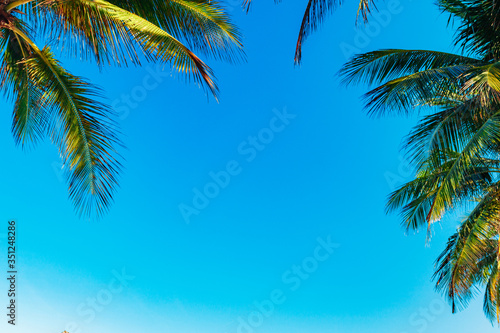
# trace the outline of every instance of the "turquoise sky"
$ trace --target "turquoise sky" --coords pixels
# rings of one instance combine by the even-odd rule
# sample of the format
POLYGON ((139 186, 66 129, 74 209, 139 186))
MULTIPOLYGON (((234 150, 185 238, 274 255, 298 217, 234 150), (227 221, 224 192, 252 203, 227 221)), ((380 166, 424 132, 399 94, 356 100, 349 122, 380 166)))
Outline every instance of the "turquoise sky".
MULTIPOLYGON (((283 1, 279 6, 270 1, 256 1, 248 16, 230 0, 231 12, 243 33, 248 62, 234 65, 208 60, 216 73, 221 90, 220 104, 193 84, 188 84, 157 71, 154 65, 137 68, 111 68, 99 73, 93 65, 64 60, 73 73, 86 76, 102 87, 118 111, 127 149, 124 153, 126 167, 116 201, 108 215, 99 222, 77 219, 67 194, 56 149, 47 142, 28 152, 15 147, 10 131, 11 105, 3 103, 0 115, 0 140, 5 157, 0 165, 2 190, 0 194, 0 235, 6 231, 8 218, 18 220, 18 324, 14 329, 1 320, 1 332, 32 333, 108 333, 167 332, 184 333, 338 333, 371 332, 398 333, 496 331, 482 314, 481 300, 472 303, 467 310, 452 316, 450 308, 434 290, 431 280, 434 261, 458 222, 450 219, 436 226, 431 244, 425 247, 425 233, 405 235, 396 216, 384 214, 385 198, 390 191, 412 176, 401 157, 401 140, 418 118, 397 118, 371 119, 364 114, 359 98, 367 87, 341 88, 335 74, 351 53, 385 48, 412 48, 451 51, 452 29, 446 27, 447 18, 430 1, 382 0, 378 7, 385 14, 372 20, 369 27, 354 28, 357 1, 350 1, 326 22, 320 31, 306 41, 302 67, 293 67, 293 54, 298 28, 306 1, 283 1), (206 191, 210 199, 195 193, 206 191)), ((0 239, 0 264, 5 267, 5 239, 0 239)), ((6 280, 0 279, 0 300, 5 303, 6 280)))

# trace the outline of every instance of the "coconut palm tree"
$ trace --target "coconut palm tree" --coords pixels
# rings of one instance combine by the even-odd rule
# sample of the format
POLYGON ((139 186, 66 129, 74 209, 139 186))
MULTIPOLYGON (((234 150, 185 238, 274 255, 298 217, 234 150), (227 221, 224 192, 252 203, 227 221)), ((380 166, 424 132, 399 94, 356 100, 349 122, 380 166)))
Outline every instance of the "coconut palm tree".
POLYGON ((354 56, 340 71, 344 84, 368 83, 377 85, 364 96, 369 114, 378 116, 390 113, 404 115, 425 109, 425 114, 407 137, 405 145, 409 160, 416 169, 415 179, 395 190, 388 198, 387 211, 399 211, 404 228, 408 230, 427 229, 429 238, 433 223, 458 212, 466 214, 455 233, 449 238, 447 246, 436 262, 435 280, 437 290, 443 293, 451 303, 453 312, 464 308, 479 290, 484 290, 484 312, 490 320, 500 320, 500 84, 500 7, 495 0, 438 0, 438 4, 458 25, 454 45, 461 49, 461 54, 421 50, 403 50, 393 49, 376 51, 354 56))
MULTIPOLYGON (((329 14, 342 5, 343 1, 341 0, 308 0, 300 27, 295 52, 294 61, 296 65, 301 64, 302 54, 302 45, 310 34, 316 31, 329 14)), ((366 22, 372 9, 376 9, 374 2, 374 0, 358 0, 359 2, 357 17, 362 19, 366 22)), ((243 5, 248 11, 253 0, 244 0, 243 5)), ((275 0, 276 4, 282 0, 275 0)))
POLYGON ((240 35, 218 2, 206 0, 37 0, 0 0, 0 42, 1 48, 0 87, 14 103, 12 131, 17 144, 27 147, 48 136, 56 144, 62 157, 69 187, 69 195, 81 215, 100 215, 106 211, 112 200, 121 166, 117 148, 121 145, 111 108, 99 101, 101 91, 86 80, 68 72, 55 57, 53 51, 84 60, 93 60, 98 66, 138 64, 142 61, 153 61, 168 64, 188 79, 192 79, 205 87, 216 97, 218 90, 212 71, 194 52, 199 52, 206 56, 230 61, 241 55, 240 35), (36 45, 40 39, 47 42, 42 46, 36 45))

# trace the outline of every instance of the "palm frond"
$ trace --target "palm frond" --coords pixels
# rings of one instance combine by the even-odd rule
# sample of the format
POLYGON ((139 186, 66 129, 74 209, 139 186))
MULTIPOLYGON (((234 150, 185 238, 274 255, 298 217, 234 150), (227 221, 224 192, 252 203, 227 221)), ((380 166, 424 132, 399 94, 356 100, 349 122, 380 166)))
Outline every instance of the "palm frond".
POLYGON ((151 1, 133 0, 110 0, 109 2, 141 17, 158 26, 182 42, 186 42, 189 48, 210 56, 228 61, 237 60, 244 56, 242 49, 242 35, 232 22, 221 4, 217 1, 197 0, 177 0, 165 1, 155 0, 151 1))
POLYGON ((204 84, 217 98, 218 90, 212 70, 189 49, 171 35, 157 26, 139 16, 103 0, 72 0, 47 4, 47 8, 59 15, 63 21, 68 24, 69 29, 73 29, 83 34, 90 34, 90 39, 94 38, 100 41, 96 44, 92 44, 94 49, 106 48, 110 44, 115 58, 120 57, 119 48, 113 46, 126 45, 127 54, 135 61, 135 50, 138 46, 146 56, 152 56, 151 60, 158 59, 164 62, 170 62, 177 71, 186 75, 188 79, 193 79, 199 83, 204 84), (98 43, 105 43, 102 41, 109 41, 106 45, 98 43), (81 13, 86 14, 81 19, 81 13))
POLYGON ((380 116, 384 115, 388 112, 407 115, 418 108, 440 104, 445 100, 449 101, 455 99, 460 89, 460 82, 455 78, 467 70, 467 67, 458 65, 457 66, 445 67, 425 70, 412 74, 391 80, 365 94, 363 97, 368 114, 376 116, 380 116))
POLYGON ((453 312, 466 307, 471 299, 484 288, 483 310, 488 318, 500 322, 500 214, 500 61, 500 4, 495 0, 438 0, 438 5, 450 15, 450 20, 459 22, 454 44, 471 57, 440 52, 413 50, 382 50, 354 56, 341 70, 344 85, 364 83, 380 85, 365 94, 366 106, 370 113, 384 114, 388 111, 405 114, 414 109, 428 106, 430 112, 413 129, 405 141, 405 147, 411 164, 416 171, 415 179, 403 185, 389 196, 386 208, 388 212, 399 210, 404 228, 415 230, 426 225, 429 232, 432 223, 453 212, 469 211, 467 218, 461 223, 457 232, 449 238, 447 246, 437 260, 435 275, 437 290, 443 292, 452 305, 453 312))
POLYGON ((312 32, 316 31, 321 24, 328 15, 340 6, 342 5, 342 0, 309 0, 306 7, 301 24, 298 36, 296 47, 294 60, 296 64, 300 64, 302 57, 302 48, 303 44, 312 32))
MULTIPOLYGON (((402 220, 402 224, 407 231, 412 230, 417 231, 423 226, 427 226, 429 232, 430 225, 428 217, 430 212, 434 209, 436 198, 440 190, 460 155, 455 152, 434 151, 426 164, 422 165, 415 179, 403 185, 390 194, 387 202, 386 209, 388 213, 399 210, 402 220), (435 167, 436 159, 441 160, 439 167, 435 167)), ((492 178, 490 174, 490 161, 479 158, 471 163, 460 180, 455 187, 455 194, 452 198, 443 208, 442 215, 446 210, 458 205, 464 201, 481 194, 485 190, 491 186, 492 178)))
MULTIPOLYGON (((93 1, 86 1, 72 0, 60 1, 42 0, 37 7, 40 14, 36 16, 35 28, 39 30, 44 38, 56 49, 77 58, 85 60, 94 59, 99 66, 107 64, 127 65, 128 60, 135 64, 140 64, 140 59, 136 43, 122 22, 116 20, 104 11, 93 1)), ((148 54, 144 54, 148 60, 154 59, 148 54)))
POLYGON ((490 270, 486 272, 487 282, 485 288, 485 293, 483 301, 483 310, 487 318, 492 322, 496 320, 497 324, 500 317, 500 284, 499 286, 500 278, 498 264, 492 264, 490 270))
MULTIPOLYGON (((48 122, 46 112, 44 112, 42 97, 40 93, 33 85, 25 70, 24 59, 31 55, 31 47, 11 31, 5 28, 0 32, 3 36, 0 43, 0 48, 3 52, 3 57, 1 62, 0 71, 1 82, 0 87, 7 97, 13 97, 15 102, 12 123, 12 132, 16 143, 24 147, 36 144, 40 139, 44 138, 48 122)), ((18 25, 23 26, 19 22, 18 25)))
POLYGON ((357 14, 357 19, 358 21, 361 17, 363 21, 363 22, 367 23, 368 21, 368 17, 372 11, 372 9, 378 10, 377 9, 377 8, 374 0, 359 0, 359 4, 357 14))
POLYGON ((61 67, 47 47, 41 50, 33 43, 26 33, 18 28, 13 28, 14 33, 25 41, 33 51, 32 56, 24 60, 25 69, 29 78, 37 89, 42 93, 44 105, 51 119, 51 125, 48 130, 52 140, 58 147, 64 163, 67 180, 69 184, 69 194, 80 214, 90 216, 94 211, 99 216, 105 212, 112 201, 112 197, 117 185, 117 177, 121 168, 120 159, 116 149, 121 144, 117 136, 116 124, 111 118, 113 112, 109 107, 95 100, 100 95, 99 91, 81 78, 73 76, 61 67))
POLYGON ((460 46, 463 51, 479 55, 485 60, 498 59, 500 55, 500 21, 498 18, 500 14, 500 9, 496 2, 491 0, 484 1, 482 0, 439 0, 438 4, 442 10, 450 15, 450 19, 458 19, 459 25, 455 38, 455 45, 460 46))
POLYGON ((495 112, 490 118, 483 122, 474 134, 464 146, 460 154, 453 163, 438 190, 435 196, 432 207, 428 214, 427 219, 429 223, 440 218, 445 211, 452 203, 457 193, 458 185, 463 181, 467 174, 467 170, 482 154, 487 152, 491 145, 495 145, 500 143, 500 112, 495 112))

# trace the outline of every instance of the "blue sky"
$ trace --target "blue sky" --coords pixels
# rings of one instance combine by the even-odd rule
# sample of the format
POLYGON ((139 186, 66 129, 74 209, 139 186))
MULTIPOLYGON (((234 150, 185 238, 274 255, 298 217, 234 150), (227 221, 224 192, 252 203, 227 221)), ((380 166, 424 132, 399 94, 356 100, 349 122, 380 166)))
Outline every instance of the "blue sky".
MULTIPOLYGON (((452 30, 446 27, 447 17, 439 13, 432 1, 385 1, 378 6, 386 14, 367 27, 354 28, 356 1, 351 1, 333 15, 305 44, 302 67, 293 67, 293 55, 298 27, 306 1, 285 1, 278 5, 270 1, 257 1, 248 16, 235 6, 230 9, 243 33, 248 62, 234 65, 208 60, 215 71, 222 92, 219 104, 197 87, 168 76, 151 76, 157 69, 152 65, 141 68, 109 68, 100 73, 94 66, 63 59, 73 73, 86 76, 105 89, 110 102, 118 108, 125 144, 126 169, 111 212, 99 222, 77 219, 62 180, 57 150, 47 142, 28 152, 16 148, 10 133, 11 106, 3 102, 0 118, 0 140, 5 157, 2 164, 1 221, 18 220, 18 324, 14 329, 1 320, 2 332, 72 333, 137 332, 223 333, 382 332, 387 333, 496 331, 482 315, 481 301, 473 302, 467 310, 452 316, 450 308, 434 290, 431 280, 434 261, 458 222, 449 219, 436 226, 431 246, 425 247, 425 233, 405 236, 396 215, 384 215, 386 194, 412 176, 400 154, 401 140, 418 118, 370 118, 363 112, 360 97, 367 87, 341 88, 336 73, 351 50, 362 52, 383 48, 409 48, 451 51, 452 30), (207 185, 214 197, 193 205, 196 190, 203 191, 207 185), (220 179, 225 188, 213 188, 213 175, 229 169, 233 172, 220 179), (249 151, 253 136, 262 140, 259 150, 249 151), (186 219, 179 206, 198 210, 186 219), (129 105, 122 101, 124 95, 134 96, 129 105)), ((2 238, 0 261, 5 262, 5 242, 2 238)), ((0 280, 0 294, 7 288, 5 279, 0 280)))

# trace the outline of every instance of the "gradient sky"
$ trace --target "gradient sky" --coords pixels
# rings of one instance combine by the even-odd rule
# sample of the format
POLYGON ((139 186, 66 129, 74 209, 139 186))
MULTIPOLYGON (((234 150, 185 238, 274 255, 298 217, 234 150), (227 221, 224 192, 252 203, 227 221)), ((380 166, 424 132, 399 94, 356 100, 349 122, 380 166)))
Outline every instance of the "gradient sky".
MULTIPOLYGON (((400 152, 402 139, 418 118, 370 118, 363 112, 360 97, 367 87, 341 88, 336 73, 352 49, 357 53, 383 48, 409 48, 451 51, 453 32, 432 1, 380 2, 379 9, 393 12, 366 27, 354 28, 357 1, 351 1, 335 14, 305 44, 302 67, 293 67, 293 53, 299 24, 306 1, 283 1, 279 6, 270 1, 256 1, 248 16, 235 5, 230 10, 243 33, 248 62, 234 65, 208 60, 217 76, 221 91, 220 104, 209 98, 197 86, 161 75, 155 88, 151 88, 150 72, 156 70, 154 66, 139 68, 109 68, 100 73, 93 65, 64 60, 74 74, 84 75, 104 88, 109 99, 119 109, 124 136, 126 165, 111 213, 98 222, 77 219, 67 193, 56 149, 47 142, 28 152, 15 147, 10 131, 11 106, 3 102, 0 117, 0 140, 3 149, 0 234, 5 233, 8 219, 18 220, 18 325, 12 329, 2 313, 1 331, 23 333, 102 333, 119 332, 232 333, 373 332, 398 333, 496 331, 483 315, 480 298, 466 310, 454 315, 432 286, 433 263, 458 221, 449 219, 436 226, 431 244, 425 247, 425 233, 405 235, 396 216, 383 213, 387 193, 411 177, 400 152), (233 172, 228 184, 186 223, 178 205, 192 205, 194 193, 213 181, 210 174, 226 170, 228 163, 233 172), (248 150, 251 137, 260 135, 268 142, 253 153, 248 150), (319 248, 318 238, 328 241, 338 244, 329 253, 319 248), (286 124, 272 119, 285 110, 291 115, 286 124), (136 96, 130 105, 121 102, 122 94, 136 96), (305 266, 309 273, 294 271, 294 266, 305 266), (105 305, 90 305, 95 298, 105 305), (121 283, 115 275, 128 275, 121 283), (277 132, 269 132, 272 123, 277 132)), ((0 239, 0 267, 5 267, 6 239, 0 239)), ((1 278, 0 291, 3 313, 6 305, 6 280, 1 278)))

